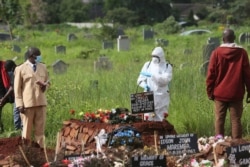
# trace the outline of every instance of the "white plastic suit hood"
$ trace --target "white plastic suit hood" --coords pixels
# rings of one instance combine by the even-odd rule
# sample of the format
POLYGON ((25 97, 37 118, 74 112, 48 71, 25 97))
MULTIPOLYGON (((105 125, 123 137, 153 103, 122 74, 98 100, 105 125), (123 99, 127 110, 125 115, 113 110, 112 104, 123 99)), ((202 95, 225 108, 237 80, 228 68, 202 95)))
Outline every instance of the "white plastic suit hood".
POLYGON ((158 56, 160 59, 160 63, 166 63, 164 50, 163 49, 162 47, 156 47, 152 52, 152 54, 150 55, 154 56, 158 56))

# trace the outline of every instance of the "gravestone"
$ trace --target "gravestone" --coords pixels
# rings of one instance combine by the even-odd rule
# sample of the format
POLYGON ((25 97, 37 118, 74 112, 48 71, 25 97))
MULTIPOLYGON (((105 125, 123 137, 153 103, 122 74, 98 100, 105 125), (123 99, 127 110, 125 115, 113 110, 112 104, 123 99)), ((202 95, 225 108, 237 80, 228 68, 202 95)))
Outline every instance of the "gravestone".
POLYGON ((192 53, 192 49, 184 49, 183 54, 186 55, 191 55, 192 53))
POLYGON ((239 42, 242 44, 246 43, 250 43, 250 33, 241 33, 239 36, 239 42))
POLYGON ((120 35, 117 40, 118 51, 125 51, 129 50, 130 46, 130 42, 128 36, 124 35, 120 35))
POLYGON ((217 37, 212 37, 208 38, 207 43, 208 44, 203 47, 203 62, 205 62, 209 60, 211 55, 213 51, 214 50, 218 47, 220 46, 220 39, 217 37))
POLYGON ((67 65, 64 61, 60 60, 57 60, 56 62, 52 64, 53 72, 56 74, 62 74, 66 72, 68 67, 68 63, 67 65))
POLYGON ((2 33, 0 33, 0 41, 4 41, 11 40, 11 38, 10 34, 2 33))
POLYGON ((100 56, 97 62, 96 60, 94 63, 94 71, 101 70, 108 70, 112 69, 112 62, 109 61, 109 58, 104 55, 105 56, 100 56))
POLYGON ((58 54, 66 54, 66 47, 62 45, 57 45, 59 46, 55 46, 55 52, 58 54))
POLYGON ((209 63, 209 60, 205 61, 200 67, 200 73, 205 76, 207 75, 207 71, 209 63))
POLYGON ((13 45, 12 47, 12 51, 19 53, 21 52, 21 48, 17 45, 13 45))
POLYGON ((125 33, 123 29, 124 28, 118 28, 117 30, 117 34, 118 38, 121 34, 121 36, 124 35, 125 35, 125 33))
POLYGON ((77 39, 76 35, 72 33, 68 34, 68 39, 67 37, 68 41, 73 41, 77 39))
POLYGON ((103 41, 103 44, 102 42, 103 49, 113 49, 114 47, 114 45, 112 41, 103 41))
POLYGON ((157 39, 156 38, 155 43, 156 46, 160 46, 164 47, 168 46, 169 41, 164 39, 157 39))
POLYGON ((143 38, 144 40, 151 39, 154 37, 154 33, 152 29, 151 30, 147 30, 143 29, 143 38))
POLYGON ((215 50, 218 46, 214 43, 208 43, 207 45, 203 46, 203 62, 204 62, 210 59, 210 57, 214 49, 215 50))
POLYGON ((209 37, 207 41, 208 44, 213 43, 214 43, 216 47, 220 46, 220 38, 216 37, 209 37))
POLYGON ((197 136, 198 135, 190 133, 192 134, 186 134, 168 135, 160 136, 160 145, 161 149, 165 149, 164 148, 170 153, 173 155, 193 154, 198 153, 198 151, 197 136))

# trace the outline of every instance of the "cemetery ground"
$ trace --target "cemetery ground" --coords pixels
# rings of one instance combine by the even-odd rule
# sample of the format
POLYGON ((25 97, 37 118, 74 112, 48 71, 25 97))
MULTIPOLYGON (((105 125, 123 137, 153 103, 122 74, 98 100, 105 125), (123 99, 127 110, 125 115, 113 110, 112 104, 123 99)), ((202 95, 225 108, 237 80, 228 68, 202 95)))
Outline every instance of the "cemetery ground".
MULTIPOLYGON (((56 135, 62 125, 63 121, 71 119, 82 119, 83 113, 90 112, 94 112, 98 109, 110 109, 118 107, 125 107, 130 109, 130 95, 136 92, 142 92, 141 88, 137 88, 136 81, 142 66, 145 62, 151 59, 151 51, 157 45, 163 46, 166 54, 166 58, 173 66, 173 78, 170 85, 171 98, 168 121, 173 125, 178 134, 195 133, 199 138, 205 136, 214 136, 214 132, 213 123, 214 119, 213 110, 213 102, 208 100, 205 89, 205 71, 208 64, 209 57, 213 49, 218 46, 221 41, 222 25, 211 24, 200 27, 211 30, 210 34, 183 36, 176 34, 162 34, 160 31, 153 34, 142 27, 124 29, 120 38, 104 40, 104 38, 100 38, 101 30, 97 28, 85 29, 80 29, 63 25, 49 26, 26 30, 20 27, 14 31, 19 38, 14 41, 9 41, 1 42, 1 59, 15 59, 17 64, 22 63, 27 46, 36 46, 40 48, 43 56, 43 62, 47 65, 50 74, 51 86, 47 92, 48 106, 46 126, 46 143, 48 148, 52 149, 53 154, 56 143, 56 135), (75 114, 70 113, 74 110, 75 114)), ((8 104, 3 108, 2 119, 5 126, 5 133, 0 135, 0 143, 7 141, 8 145, 13 146, 11 143, 15 143, 8 134, 14 130, 13 123, 12 105, 8 104)), ((248 31, 248 27, 236 27, 237 42, 245 48, 250 53, 249 40, 248 31)), ((248 141, 250 124, 249 122, 250 114, 248 105, 244 103, 244 110, 242 119, 244 139, 248 141)), ((230 134, 230 122, 227 116, 225 127, 226 134, 230 134)), ((3 143, 3 149, 8 148, 3 143)))

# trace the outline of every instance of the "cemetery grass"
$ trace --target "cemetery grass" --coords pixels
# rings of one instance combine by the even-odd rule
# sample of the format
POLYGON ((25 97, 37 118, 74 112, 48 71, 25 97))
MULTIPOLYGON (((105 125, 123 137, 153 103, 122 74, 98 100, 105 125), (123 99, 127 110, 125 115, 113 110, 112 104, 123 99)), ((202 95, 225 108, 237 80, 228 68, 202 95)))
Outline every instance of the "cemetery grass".
MULTIPOLYGON (((73 118, 77 119, 81 119, 80 112, 93 112, 99 109, 110 109, 118 107, 125 107, 130 109, 130 94, 143 91, 142 89, 137 87, 136 81, 143 64, 150 59, 150 54, 155 45, 155 39, 144 41, 141 35, 142 27, 126 30, 130 38, 130 50, 117 52, 116 38, 114 41, 114 49, 102 49, 102 41, 98 36, 100 30, 96 29, 79 29, 63 25, 58 28, 54 26, 48 26, 38 29, 26 30, 20 27, 15 29, 14 33, 20 37, 20 41, 6 42, 0 44, 2 52, 0 57, 5 60, 17 57, 17 64, 22 63, 25 50, 29 46, 36 46, 40 48, 43 56, 43 61, 47 66, 49 70, 51 82, 51 86, 47 92, 48 105, 47 109, 46 132, 46 143, 48 147, 54 147, 57 132, 61 129, 63 121, 73 118), (113 67, 111 70, 106 70, 94 71, 94 61, 97 61, 100 55, 106 55, 112 63, 113 67), (55 74, 52 67, 53 63, 58 59, 62 60, 68 64, 67 72, 63 74, 55 74), (55 48, 58 44, 66 46, 66 54, 55 54, 55 48), (22 53, 16 53, 10 50, 13 44, 19 45, 22 49, 22 53), (67 33, 73 33, 79 38, 74 41, 67 41, 67 33), (98 80, 98 88, 93 87, 90 83, 95 80, 98 80), (87 34, 93 35, 91 38, 83 38, 87 34), (75 115, 70 114, 70 110, 75 110, 75 115)), ((200 68, 203 62, 203 52, 202 48, 206 44, 208 37, 220 37, 223 31, 214 26, 209 29, 214 33, 209 35, 191 36, 180 36, 177 34, 170 35, 158 34, 154 38, 161 38, 169 40, 169 45, 164 47, 166 54, 166 58, 173 66, 173 78, 170 87, 171 100, 170 104, 168 121, 173 124, 177 133, 196 133, 198 137, 214 135, 214 127, 213 102, 206 97, 205 76, 200 73, 200 68), (193 54, 187 55, 183 53, 184 49, 191 49, 193 54)), ((3 109, 2 117, 5 127, 5 132, 0 137, 8 137, 15 135, 13 123, 12 105, 8 104, 3 109)), ((249 124, 250 112, 250 106, 244 104, 244 111, 242 119, 243 125, 243 133, 246 138, 249 138, 250 122, 249 124)), ((230 134, 230 126, 229 119, 227 116, 226 125, 226 134, 230 134)), ((245 28, 236 30, 237 34, 245 30, 245 28)), ((247 45, 242 45, 247 49, 247 45)))

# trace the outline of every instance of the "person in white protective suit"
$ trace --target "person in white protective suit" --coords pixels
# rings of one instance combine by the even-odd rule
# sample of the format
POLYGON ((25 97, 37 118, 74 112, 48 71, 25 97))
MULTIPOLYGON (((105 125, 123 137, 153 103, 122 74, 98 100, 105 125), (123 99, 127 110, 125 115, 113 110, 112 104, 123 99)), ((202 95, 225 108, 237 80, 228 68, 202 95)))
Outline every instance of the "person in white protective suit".
POLYGON ((154 121, 163 121, 166 116, 168 116, 168 109, 170 101, 169 86, 169 84, 172 79, 172 65, 168 63, 165 59, 165 56, 164 51, 162 47, 156 47, 152 52, 151 57, 152 55, 152 60, 145 63, 143 66, 139 76, 137 80, 137 84, 141 87, 144 88, 144 92, 149 91, 153 91, 154 96, 154 100, 155 112, 153 113, 146 113, 144 114, 144 118, 145 120, 154 121))

